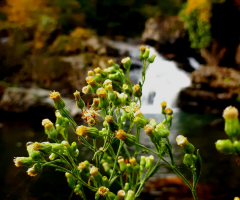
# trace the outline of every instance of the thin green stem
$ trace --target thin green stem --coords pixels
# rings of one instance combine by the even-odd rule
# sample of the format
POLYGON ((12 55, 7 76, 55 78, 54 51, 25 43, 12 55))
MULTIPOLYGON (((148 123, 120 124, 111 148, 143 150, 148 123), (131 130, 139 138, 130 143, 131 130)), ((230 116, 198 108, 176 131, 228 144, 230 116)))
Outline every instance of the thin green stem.
POLYGON ((114 151, 111 145, 109 147, 109 151, 114 160, 116 160, 116 156, 114 151))
POLYGON ((155 154, 159 156, 160 156, 158 153, 142 145, 138 143, 136 143, 134 144, 142 148, 155 154))
MULTIPOLYGON (((96 139, 93 139, 94 150, 95 154, 97 150, 96 142, 96 139)), ((96 159, 96 167, 99 168, 99 159, 97 158, 99 158, 97 154, 96 159)))
POLYGON ((114 165, 113 170, 110 177, 109 181, 111 181, 112 178, 115 172, 116 167, 117 163, 117 159, 119 156, 121 148, 123 145, 124 143, 121 139, 120 142, 118 150, 115 161, 114 160, 114 165))
POLYGON ((170 167, 177 173, 188 186, 192 192, 192 186, 191 185, 183 175, 177 170, 175 166, 172 165, 161 156, 159 155, 160 158, 170 167))
POLYGON ((131 130, 134 125, 134 123, 131 119, 130 124, 130 126, 127 133, 129 134, 131 130))
MULTIPOLYGON (((136 137, 136 141, 139 145, 140 133, 140 129, 141 128, 137 127, 136 137)), ((134 157, 137 158, 138 151, 138 147, 139 146, 135 145, 135 150, 134 157)))
POLYGON ((84 200, 88 200, 87 199, 84 192, 82 185, 81 184, 80 189, 82 193, 82 196, 84 200))
POLYGON ((135 195, 135 198, 137 198, 140 194, 144 186, 148 175, 150 171, 151 170, 148 170, 145 175, 143 180, 142 180, 140 185, 135 195))
POLYGON ((192 187, 185 177, 174 167, 176 166, 172 166, 172 168, 182 179, 188 186, 190 189, 191 191, 192 189, 192 187))
POLYGON ((124 150, 128 157, 129 159, 131 157, 126 145, 124 144, 123 146, 124 150))
POLYGON ((194 200, 197 200, 198 199, 196 193, 196 191, 194 190, 192 190, 192 194, 194 198, 194 200))
POLYGON ((57 155, 62 159, 66 162, 65 163, 69 165, 72 170, 74 169, 72 165, 70 164, 66 158, 59 153, 54 151, 50 151, 53 153, 57 155))

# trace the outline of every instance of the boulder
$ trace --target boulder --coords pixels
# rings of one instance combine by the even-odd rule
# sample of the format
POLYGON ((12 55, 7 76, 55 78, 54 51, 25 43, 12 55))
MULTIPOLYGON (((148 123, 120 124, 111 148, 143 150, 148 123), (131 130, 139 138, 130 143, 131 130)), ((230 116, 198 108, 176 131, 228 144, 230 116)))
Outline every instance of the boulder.
MULTIPOLYGON (((52 113, 54 113, 54 105, 53 100, 49 97, 49 93, 50 91, 44 89, 36 88, 29 88, 31 89, 23 88, 19 88, 9 87, 7 88, 6 88, 0 102, 0 111, 2 111, 10 113, 26 113, 30 111, 39 110, 39 108, 44 108, 46 112, 47 108, 52 113)), ((79 114, 80 110, 76 107, 75 101, 71 99, 65 98, 62 99, 66 102, 66 107, 70 112, 71 116, 75 116, 79 114)), ((36 116, 40 113, 35 113, 36 116)))
POLYGON ((184 110, 192 112, 202 112, 221 113, 227 106, 231 105, 239 107, 240 105, 239 101, 240 83, 240 72, 232 68, 221 67, 211 66, 201 66, 201 68, 194 71, 191 75, 191 86, 182 90, 179 94, 178 102, 178 106, 184 110))
POLYGON ((169 43, 173 44, 178 39, 183 37, 185 33, 184 29, 183 28, 183 23, 180 21, 178 16, 160 16, 162 17, 155 18, 151 18, 146 22, 144 31, 142 34, 142 39, 144 42, 149 41, 153 41, 160 44, 164 44, 169 43))

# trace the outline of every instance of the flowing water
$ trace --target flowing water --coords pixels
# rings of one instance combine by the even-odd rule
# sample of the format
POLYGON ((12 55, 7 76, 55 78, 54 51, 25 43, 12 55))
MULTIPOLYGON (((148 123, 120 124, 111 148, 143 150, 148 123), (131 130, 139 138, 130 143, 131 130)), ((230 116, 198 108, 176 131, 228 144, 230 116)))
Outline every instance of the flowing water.
MULTIPOLYGON (((176 145, 175 139, 177 135, 184 135, 195 145, 196 149, 200 149, 203 162, 202 174, 199 182, 202 188, 211 188, 201 193, 199 199, 224 199, 228 200, 232 199, 236 196, 240 196, 239 188, 240 188, 240 169, 235 162, 236 156, 232 155, 225 156, 216 151, 214 143, 219 139, 227 138, 224 132, 222 116, 212 115, 191 114, 180 111, 176 106, 176 100, 178 92, 183 88, 190 85, 189 74, 177 68, 177 66, 174 62, 166 60, 151 47, 151 53, 157 53, 156 61, 148 68, 146 75, 146 81, 143 88, 142 107, 142 111, 147 118, 155 118, 157 122, 163 121, 163 117, 161 114, 160 102, 166 101, 169 107, 173 108, 174 112, 173 125, 171 129, 169 138, 173 146, 176 165, 183 174, 190 180, 189 171, 182 163, 183 153, 180 147, 176 145)), ((14 156, 27 156, 25 144, 29 141, 45 141, 47 138, 39 122, 37 125, 35 116, 31 117, 27 116, 15 119, 5 120, 4 116, 0 116, 0 153, 0 168, 1 170, 0 177, 4 185, 1 189, 0 195, 0 199, 12 200, 23 199, 31 200, 42 199, 47 200, 60 199, 78 199, 74 194, 71 197, 71 190, 67 185, 63 173, 59 172, 54 172, 53 169, 45 168, 40 176, 34 177, 27 176, 26 169, 20 169, 15 167, 12 160, 14 156)), ((124 52, 128 51, 133 59, 132 62, 135 67, 130 73, 131 80, 137 83, 141 77, 141 62, 138 58, 139 52, 139 46, 132 46, 127 44, 115 42, 120 51, 124 52)), ((167 166, 163 164, 160 170, 153 178, 175 177, 176 175, 167 166)), ((92 153, 78 144, 80 148, 79 162, 92 157, 92 153)), ((141 135, 140 142, 150 148, 153 148, 147 135, 142 130, 141 135)), ((152 192, 151 196, 147 195, 147 199, 168 199, 166 198, 161 198, 161 193, 156 193, 152 192)), ((74 133, 70 133, 70 141, 76 141, 77 137, 74 133)), ((179 197, 174 199, 192 199, 179 197)), ((88 199, 95 199, 92 195, 88 199)), ((195 68, 199 67, 195 62, 195 68)), ((200 187, 197 191, 203 191, 200 187)), ((143 193, 142 199, 146 199, 143 193)), ((78 123, 82 123, 81 119, 78 123)))

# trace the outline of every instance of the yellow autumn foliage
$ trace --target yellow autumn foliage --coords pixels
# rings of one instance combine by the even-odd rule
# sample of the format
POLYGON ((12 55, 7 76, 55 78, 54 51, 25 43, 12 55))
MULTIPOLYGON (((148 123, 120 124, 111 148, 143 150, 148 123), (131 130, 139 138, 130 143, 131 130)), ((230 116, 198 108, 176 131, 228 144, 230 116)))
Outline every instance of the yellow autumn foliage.
POLYGON ((21 25, 31 25, 35 15, 36 18, 40 10, 40 8, 44 6, 44 0, 7 0, 6 3, 4 10, 7 14, 8 20, 10 22, 17 22, 21 25))
POLYGON ((210 18, 212 4, 212 0, 188 0, 187 5, 187 7, 185 11, 187 15, 189 14, 195 9, 197 10, 200 20, 202 20, 204 22, 209 22, 210 18))

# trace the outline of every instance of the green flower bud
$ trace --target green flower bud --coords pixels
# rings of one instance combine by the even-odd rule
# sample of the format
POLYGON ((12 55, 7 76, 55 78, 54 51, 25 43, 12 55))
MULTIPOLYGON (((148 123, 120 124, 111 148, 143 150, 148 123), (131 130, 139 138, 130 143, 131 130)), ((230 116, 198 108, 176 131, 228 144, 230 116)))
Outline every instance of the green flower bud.
POLYGON ((124 186, 124 190, 126 194, 127 192, 130 188, 130 186, 128 182, 126 182, 124 186))
POLYGON ((226 108, 223 113, 223 116, 225 120, 225 132, 226 132, 228 136, 230 136, 234 138, 237 138, 240 134, 240 126, 238 118, 239 113, 237 109, 234 107, 230 106, 226 108))
POLYGON ((95 80, 93 77, 88 77, 87 76, 86 81, 88 84, 89 86, 90 84, 92 92, 96 93, 97 89, 101 87, 95 80))
POLYGON ((161 123, 159 123, 156 127, 156 129, 155 129, 159 134, 162 138, 167 138, 169 135, 169 130, 167 130, 165 126, 161 123))
POLYGON ((195 155, 191 154, 185 154, 184 156, 183 163, 188 166, 194 166, 197 158, 196 157, 195 155))
POLYGON ((240 141, 235 141, 233 144, 234 149, 235 147, 236 153, 237 151, 239 155, 240 151, 240 141))
POLYGON ((102 179, 103 186, 107 187, 108 189, 109 187, 109 181, 107 177, 105 176, 103 176, 102 179))
POLYGON ((164 111, 167 105, 167 104, 164 100, 161 104, 162 110, 162 114, 166 114, 165 113, 164 111))
POLYGON ((225 139, 227 140, 219 140, 215 143, 216 147, 217 150, 222 153, 226 155, 228 154, 232 154, 234 151, 233 145, 230 139, 225 139))
POLYGON ((130 89, 129 85, 125 84, 123 84, 123 88, 122 86, 124 93, 129 94, 131 91, 131 87, 130 89))
POLYGON ((117 194, 117 198, 116 196, 115 200, 124 200, 125 194, 126 194, 124 190, 119 190, 117 194))
MULTIPOLYGON (((102 128, 101 132, 100 130, 99 133, 100 137, 102 137, 108 134, 107 129, 106 128, 102 128)), ((105 120, 104 122, 106 122, 105 120)))
POLYGON ((79 154, 79 150, 77 148, 75 152, 73 152, 73 156, 76 160, 77 159, 79 154))
POLYGON ((104 88, 100 88, 97 90, 97 94, 100 99, 99 105, 101 108, 106 110, 109 104, 107 98, 107 93, 105 89, 104 88))
POLYGON ((64 118, 57 109, 55 112, 56 120, 56 124, 61 124, 65 122, 64 118))
POLYGON ((78 193, 80 190, 77 186, 74 190, 75 193, 78 193))
POLYGON ((86 85, 88 86, 84 86, 82 89, 82 92, 85 94, 90 94, 94 91, 92 91, 92 87, 90 85, 86 85))
POLYGON ((140 48, 140 53, 139 57, 142 61, 143 59, 143 55, 146 49, 146 48, 147 47, 142 45, 140 48))
POLYGON ((93 98, 93 104, 91 106, 92 109, 98 109, 99 107, 100 99, 98 98, 93 98))
POLYGON ((89 76, 94 76, 94 72, 91 70, 89 70, 87 74, 89 76))
POLYGON ((18 167, 23 167, 21 166, 26 167, 31 167, 33 165, 33 161, 31 157, 16 157, 14 160, 15 166, 18 167))
POLYGON ((29 168, 27 172, 29 176, 35 176, 41 171, 42 167, 39 163, 37 163, 32 166, 34 167, 29 168))
POLYGON ((132 167, 133 171, 138 173, 140 169, 140 167, 136 161, 137 160, 133 157, 129 159, 129 161, 132 167))
POLYGON ((149 136, 152 143, 156 143, 158 144, 161 139, 161 137, 157 130, 155 131, 153 126, 150 124, 146 124, 148 125, 144 126, 144 130, 148 136, 149 136))
POLYGON ((105 89, 106 90, 107 90, 107 86, 110 85, 112 85, 112 81, 108 79, 106 79, 103 84, 103 85, 105 89))
POLYGON ((131 164, 129 163, 127 163, 126 166, 126 171, 129 173, 127 174, 131 174, 132 170, 131 164))
POLYGON ((153 128, 156 128, 157 122, 156 124, 156 120, 151 118, 150 120, 149 118, 149 124, 153 126, 153 128))
POLYGON ((123 93, 119 94, 118 92, 117 96, 118 94, 118 101, 119 103, 115 105, 119 105, 121 107, 125 106, 127 102, 128 96, 127 94, 123 93))
POLYGON ((141 156, 140 165, 141 166, 145 167, 146 163, 146 157, 145 156, 141 156))
POLYGON ((120 101, 118 98, 119 93, 114 91, 113 92, 112 85, 110 84, 107 86, 106 87, 108 91, 108 100, 110 100, 115 106, 119 106, 121 102, 120 101))
POLYGON ((92 139, 97 139, 95 138, 100 137, 99 132, 99 130, 95 127, 88 127, 81 125, 82 126, 78 126, 76 130, 76 134, 82 136, 87 136, 92 139))
POLYGON ((105 121, 108 123, 110 131, 114 132, 118 130, 118 125, 114 120, 113 122, 113 117, 109 115, 108 114, 105 118, 105 121))
POLYGON ((123 78, 120 72, 117 72, 113 74, 109 74, 109 79, 119 81, 122 83, 123 83, 123 78))
POLYGON ((146 157, 146 169, 151 170, 154 165, 154 158, 151 154, 149 157, 146 157))
POLYGON ((187 138, 181 135, 177 136, 176 140, 179 146, 181 146, 183 149, 184 153, 191 154, 194 152, 195 148, 190 142, 188 142, 187 138))
POLYGON ((103 70, 103 71, 107 73, 112 74, 116 73, 118 71, 113 67, 109 67, 103 70))
POLYGON ((116 131, 115 134, 116 138, 121 140, 124 141, 127 146, 130 147, 134 145, 135 145, 136 139, 137 138, 133 135, 125 133, 121 128, 120 130, 116 131))
POLYGON ((119 168, 120 166, 120 171, 124 172, 126 169, 126 165, 124 161, 124 158, 121 156, 118 157, 119 168))
POLYGON ((58 110, 60 110, 64 108, 65 106, 65 104, 60 95, 59 92, 56 92, 54 91, 49 93, 51 94, 49 95, 52 100, 53 98, 55 108, 58 110))
POLYGON ((69 173, 65 173, 65 177, 66 176, 69 187, 73 188, 74 190, 75 186, 75 178, 69 173))
POLYGON ((33 149, 33 143, 29 142, 28 144, 27 142, 27 149, 29 156, 30 157, 34 160, 38 160, 41 159, 39 160, 43 159, 43 155, 44 157, 43 153, 37 150, 33 149))
POLYGON ((144 114, 141 113, 141 111, 137 111, 137 113, 136 111, 134 115, 135 119, 134 117, 134 123, 140 128, 142 128, 148 124, 148 119, 142 115, 144 114))
POLYGON ((90 165, 89 161, 85 160, 84 163, 86 165, 86 169, 87 167, 89 170, 90 165))
POLYGON ((57 132, 55 128, 54 127, 53 123, 48 119, 44 119, 43 121, 42 119, 42 124, 44 127, 45 132, 48 136, 49 138, 55 140, 56 142, 57 138, 57 132))
POLYGON ((149 57, 150 49, 151 48, 146 48, 146 49, 143 55, 143 59, 147 59, 149 57))
POLYGON ((50 160, 52 161, 58 158, 58 155, 57 154, 51 153, 49 157, 50 160))
POLYGON ((46 142, 40 143, 36 142, 32 144, 31 143, 32 149, 32 150, 37 151, 41 151, 43 154, 48 155, 50 154, 52 149, 52 145, 48 142, 46 142))
POLYGON ((97 74, 100 74, 101 76, 101 78, 106 78, 107 76, 107 72, 104 71, 99 67, 95 68, 94 70, 97 76, 97 74))
POLYGON ((122 63, 124 68, 127 70, 129 70, 131 66, 131 62, 130 57, 125 57, 127 58, 122 59, 122 63))
POLYGON ((110 167, 108 163, 106 162, 105 161, 102 165, 104 169, 105 172, 109 173, 110 167))
POLYGON ((63 144, 54 143, 51 143, 52 149, 52 151, 58 152, 58 151, 66 149, 65 148, 63 144))
POLYGON ((71 145, 72 150, 74 153, 77 149, 77 143, 75 142, 74 141, 71 145))
POLYGON ((79 163, 78 170, 80 170, 80 172, 88 176, 91 174, 89 174, 90 170, 89 167, 90 169, 90 163, 88 161, 84 161, 84 162, 79 163))
POLYGON ((165 108, 164 111, 164 113, 168 115, 172 115, 173 113, 172 109, 170 108, 165 108))
POLYGON ((90 168, 90 173, 93 178, 96 182, 98 184, 102 185, 102 176, 98 170, 98 168, 97 168, 94 166, 90 168))
POLYGON ((168 150, 168 149, 165 144, 165 141, 160 141, 159 145, 160 143, 161 152, 161 156, 165 156, 164 155, 168 150))
POLYGON ((156 54, 152 54, 148 59, 149 64, 150 63, 153 63, 157 55, 156 54))
POLYGON ((109 60, 108 63, 111 65, 109 66, 113 66, 115 70, 119 70, 120 68, 120 66, 112 61, 113 60, 109 60))
POLYGON ((77 107, 83 111, 84 107, 85 107, 85 103, 82 99, 80 95, 80 92, 76 90, 76 92, 74 94, 76 102, 77 107))
POLYGON ((58 132, 62 135, 63 135, 64 138, 68 138, 68 134, 69 120, 67 118, 62 116, 58 110, 55 113, 56 119, 57 117, 56 124, 56 128, 57 132, 58 132))
POLYGON ((138 85, 140 84, 137 84, 133 86, 133 95, 136 97, 141 97, 142 95, 142 88, 138 85))
POLYGON ((132 190, 128 190, 128 191, 127 195, 126 200, 134 200, 134 196, 135 198, 134 193, 132 190))

